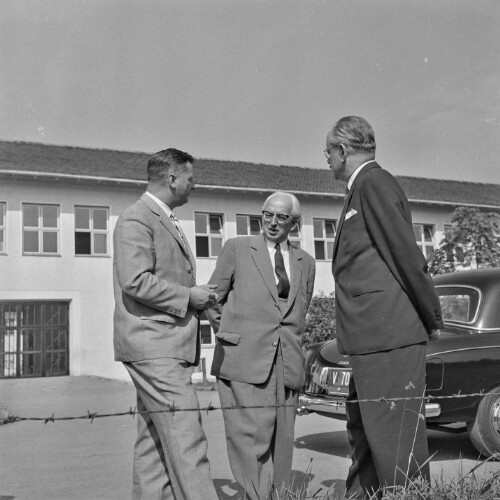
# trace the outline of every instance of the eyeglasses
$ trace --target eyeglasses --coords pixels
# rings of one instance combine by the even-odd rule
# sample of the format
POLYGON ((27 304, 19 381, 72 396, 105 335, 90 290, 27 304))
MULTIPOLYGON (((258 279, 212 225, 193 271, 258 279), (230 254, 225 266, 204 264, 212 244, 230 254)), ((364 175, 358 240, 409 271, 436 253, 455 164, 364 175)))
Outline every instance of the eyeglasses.
POLYGON ((337 148, 341 146, 342 145, 339 144, 335 145, 330 148, 324 150, 325 157, 328 159, 330 158, 331 152, 332 151, 337 148))
POLYGON ((270 222, 275 217, 278 224, 282 225, 287 223, 291 218, 291 216, 286 214, 283 214, 279 213, 275 214, 271 212, 263 210, 262 213, 263 217, 266 222, 270 222))

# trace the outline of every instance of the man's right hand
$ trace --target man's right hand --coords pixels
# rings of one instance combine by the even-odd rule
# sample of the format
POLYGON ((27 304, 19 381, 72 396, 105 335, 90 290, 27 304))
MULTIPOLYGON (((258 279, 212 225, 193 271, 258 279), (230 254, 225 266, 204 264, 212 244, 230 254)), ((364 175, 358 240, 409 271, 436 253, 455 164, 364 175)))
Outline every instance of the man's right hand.
POLYGON ((191 287, 190 292, 189 305, 198 310, 203 310, 208 308, 212 306, 217 299, 217 295, 214 290, 217 288, 217 285, 209 285, 208 284, 204 285, 191 287))

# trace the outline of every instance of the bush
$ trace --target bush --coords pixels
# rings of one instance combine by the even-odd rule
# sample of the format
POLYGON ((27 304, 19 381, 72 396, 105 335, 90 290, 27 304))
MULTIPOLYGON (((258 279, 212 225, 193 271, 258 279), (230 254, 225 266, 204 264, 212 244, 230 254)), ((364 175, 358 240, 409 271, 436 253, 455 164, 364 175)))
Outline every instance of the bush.
POLYGON ((321 290, 318 295, 313 296, 306 318, 304 334, 304 346, 306 347, 314 343, 332 339, 335 335, 335 302, 333 292, 327 295, 321 290))

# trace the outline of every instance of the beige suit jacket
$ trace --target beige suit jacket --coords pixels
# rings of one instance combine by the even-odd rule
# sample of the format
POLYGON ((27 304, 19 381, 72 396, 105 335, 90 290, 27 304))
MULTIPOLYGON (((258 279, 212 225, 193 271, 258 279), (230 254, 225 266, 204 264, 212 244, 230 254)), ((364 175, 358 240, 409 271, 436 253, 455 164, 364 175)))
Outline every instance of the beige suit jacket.
POLYGON ((195 285, 195 261, 186 239, 184 245, 172 221, 148 195, 144 194, 137 202, 127 208, 118 219, 114 233, 114 287, 115 301, 114 324, 114 338, 115 360, 127 362, 168 357, 180 359, 197 364, 199 355, 199 322, 197 311, 189 307, 190 288, 195 285))
POLYGON ((242 237, 229 240, 223 247, 210 283, 217 284, 220 311, 212 310, 206 312, 216 333, 216 344, 211 374, 218 377, 234 381, 256 384, 264 383, 270 372, 279 341, 283 355, 285 386, 294 389, 299 389, 304 383, 304 359, 302 348, 305 317, 313 292, 315 273, 315 261, 309 254, 294 246, 290 245, 290 260, 291 286, 287 304, 281 304, 277 294, 276 280, 265 239, 260 236, 242 237))

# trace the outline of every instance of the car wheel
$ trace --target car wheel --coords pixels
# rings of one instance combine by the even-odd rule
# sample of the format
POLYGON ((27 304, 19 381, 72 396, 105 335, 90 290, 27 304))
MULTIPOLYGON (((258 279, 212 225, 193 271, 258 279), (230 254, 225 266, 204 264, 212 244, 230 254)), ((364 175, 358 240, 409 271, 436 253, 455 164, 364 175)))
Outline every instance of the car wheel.
POLYGON ((470 439, 477 450, 484 456, 489 457, 500 453, 500 386, 488 391, 492 394, 483 397, 479 405, 475 421, 468 423, 467 427, 470 439))

